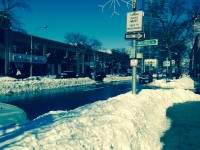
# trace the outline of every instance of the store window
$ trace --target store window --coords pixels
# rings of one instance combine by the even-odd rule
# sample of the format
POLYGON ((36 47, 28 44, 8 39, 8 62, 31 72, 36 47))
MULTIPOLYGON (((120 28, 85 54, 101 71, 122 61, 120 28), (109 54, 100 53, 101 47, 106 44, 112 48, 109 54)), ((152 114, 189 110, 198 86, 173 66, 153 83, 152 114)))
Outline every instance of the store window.
POLYGON ((12 48, 13 53, 29 54, 30 54, 30 46, 29 45, 24 43, 14 42, 12 48))

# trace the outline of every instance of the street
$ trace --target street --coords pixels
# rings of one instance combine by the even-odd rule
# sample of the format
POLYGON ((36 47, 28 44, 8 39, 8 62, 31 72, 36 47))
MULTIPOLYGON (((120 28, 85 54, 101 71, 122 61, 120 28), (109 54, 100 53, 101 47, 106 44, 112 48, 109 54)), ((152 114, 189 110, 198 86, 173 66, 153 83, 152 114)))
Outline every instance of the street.
POLYGON ((131 91, 131 81, 119 81, 121 82, 116 82, 106 83, 100 82, 93 85, 88 85, 58 89, 47 90, 43 91, 28 93, 21 94, 17 94, 10 96, 1 96, 0 101, 6 103, 11 104, 23 109, 27 113, 28 119, 33 119, 41 115, 50 111, 63 110, 71 110, 81 106, 101 100, 106 100, 111 97, 112 97, 131 91))

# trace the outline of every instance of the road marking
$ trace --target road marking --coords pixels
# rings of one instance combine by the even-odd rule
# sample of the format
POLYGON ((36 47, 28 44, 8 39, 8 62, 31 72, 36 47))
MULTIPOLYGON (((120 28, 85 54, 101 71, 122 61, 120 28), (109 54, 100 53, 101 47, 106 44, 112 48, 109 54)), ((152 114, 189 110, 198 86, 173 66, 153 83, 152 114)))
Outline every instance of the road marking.
POLYGON ((95 88, 84 90, 82 91, 90 91, 100 89, 105 88, 103 87, 98 87, 100 88, 95 88))

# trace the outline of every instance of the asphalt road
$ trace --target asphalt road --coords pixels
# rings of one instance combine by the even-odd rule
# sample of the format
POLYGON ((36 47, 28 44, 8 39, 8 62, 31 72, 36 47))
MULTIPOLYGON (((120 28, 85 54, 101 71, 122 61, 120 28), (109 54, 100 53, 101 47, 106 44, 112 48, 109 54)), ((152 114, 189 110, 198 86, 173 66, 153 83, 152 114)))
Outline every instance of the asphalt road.
POLYGON ((50 111, 63 110, 72 110, 78 107, 101 100, 106 100, 111 97, 112 97, 131 91, 131 82, 129 81, 119 81, 121 82, 101 83, 102 82, 92 85, 87 85, 75 87, 70 87, 66 88, 49 90, 30 93, 21 94, 17 94, 10 96, 8 96, 0 97, 0 101, 6 103, 11 104, 23 109, 26 112, 28 119, 33 119, 41 115, 50 111))

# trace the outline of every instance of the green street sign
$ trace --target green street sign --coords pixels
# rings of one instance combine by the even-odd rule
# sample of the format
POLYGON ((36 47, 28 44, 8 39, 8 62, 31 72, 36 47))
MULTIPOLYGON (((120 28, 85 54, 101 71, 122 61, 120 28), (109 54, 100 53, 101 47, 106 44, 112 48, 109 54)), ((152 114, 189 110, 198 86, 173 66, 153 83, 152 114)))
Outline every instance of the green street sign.
POLYGON ((147 46, 154 45, 158 45, 158 39, 152 39, 150 40, 136 41, 136 46, 147 46))
POLYGON ((133 47, 131 50, 131 52, 129 56, 131 58, 136 58, 136 51, 133 47))

